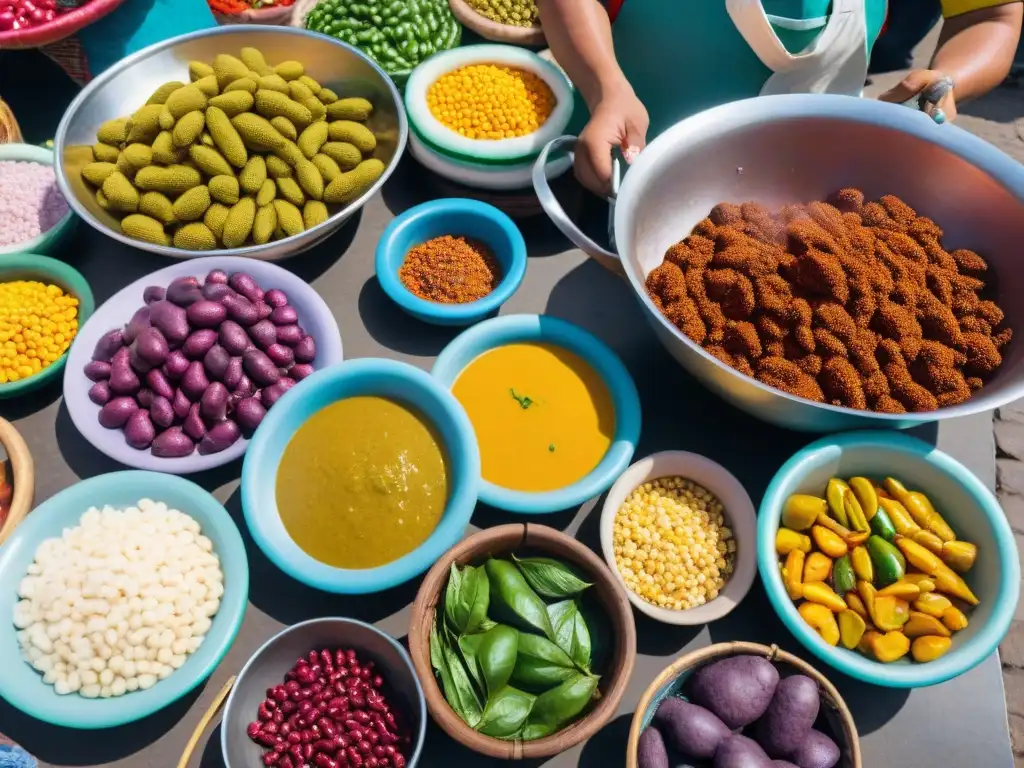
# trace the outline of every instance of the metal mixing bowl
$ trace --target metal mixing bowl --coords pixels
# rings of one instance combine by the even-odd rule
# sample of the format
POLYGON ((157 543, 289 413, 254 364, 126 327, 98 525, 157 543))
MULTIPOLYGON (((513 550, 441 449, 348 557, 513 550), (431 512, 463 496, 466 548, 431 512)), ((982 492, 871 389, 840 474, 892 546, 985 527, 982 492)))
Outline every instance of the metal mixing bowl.
MULTIPOLYGON (((1024 333, 1024 167, 982 139, 952 125, 939 125, 922 113, 896 105, 851 97, 815 94, 770 96, 736 102, 706 111, 681 122, 654 140, 631 166, 615 199, 614 238, 619 254, 604 250, 577 229, 550 195, 535 166, 534 182, 546 210, 561 230, 589 254, 625 274, 661 343, 686 370, 726 401, 760 419, 791 429, 820 432, 867 428, 899 428, 991 410, 1024 396, 1024 344, 1016 337, 1003 351, 1004 362, 987 384, 964 403, 925 413, 884 414, 817 403, 783 392, 733 370, 693 342, 660 313, 646 293, 645 277, 663 261, 667 248, 689 234, 717 203, 754 201, 772 208, 824 199, 843 187, 857 187, 870 199, 894 194, 944 229, 943 245, 949 250, 967 247, 986 258, 996 285, 995 298, 1015 334, 1024 333)), ((562 138, 547 149, 571 148, 574 139, 562 138)))
POLYGON ((367 124, 378 140, 374 155, 387 165, 380 179, 359 198, 331 215, 325 222, 299 234, 265 244, 217 250, 216 255, 236 255, 268 260, 287 258, 312 247, 331 235, 385 183, 405 149, 408 127, 401 98, 391 79, 362 52, 332 37, 288 27, 239 25, 216 28, 181 36, 153 45, 124 59, 91 82, 69 106, 59 126, 55 140, 58 184, 75 213, 96 229, 128 245, 174 258, 193 258, 207 253, 148 243, 122 235, 118 220, 98 206, 93 191, 81 180, 81 168, 93 160, 91 147, 96 141, 96 130, 107 120, 129 115, 143 105, 160 84, 174 80, 188 82, 188 61, 195 60, 210 62, 219 53, 237 54, 243 46, 259 48, 272 63, 293 59, 301 61, 309 75, 342 96, 365 96, 376 106, 367 124))

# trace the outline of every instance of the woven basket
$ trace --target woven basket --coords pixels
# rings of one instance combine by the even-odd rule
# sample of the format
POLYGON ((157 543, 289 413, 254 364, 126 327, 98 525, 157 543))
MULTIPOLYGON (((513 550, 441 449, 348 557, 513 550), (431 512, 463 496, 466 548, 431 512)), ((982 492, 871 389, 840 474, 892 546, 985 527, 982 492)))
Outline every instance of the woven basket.
POLYGON ((535 24, 529 27, 521 27, 499 23, 485 17, 478 13, 464 0, 449 0, 449 6, 453 14, 460 23, 486 40, 494 42, 530 47, 539 47, 545 45, 545 36, 540 24, 535 24))
POLYGON ((288 6, 271 6, 243 11, 236 14, 225 14, 211 10, 219 25, 251 24, 264 25, 290 26, 294 5, 288 6))
POLYGON ((36 48, 57 42, 75 34, 84 28, 104 17, 122 4, 125 0, 90 0, 86 4, 58 17, 52 23, 26 29, 0 32, 0 49, 17 49, 36 48))
POLYGON ((780 649, 775 645, 768 646, 747 642, 726 642, 712 645, 680 657, 659 674, 642 695, 634 714, 628 739, 626 761, 627 768, 638 768, 637 756, 639 739, 649 719, 647 713, 654 710, 661 700, 679 690, 684 680, 697 669, 712 662, 736 655, 754 655, 763 656, 780 668, 781 675, 786 676, 786 667, 790 667, 790 672, 804 674, 817 682, 823 706, 819 718, 818 727, 823 719, 827 725, 826 734, 832 737, 840 748, 841 756, 836 768, 863 768, 859 739, 853 716, 836 688, 827 678, 805 661, 780 649))
POLYGON ((35 486, 35 478, 34 463, 27 445, 21 435, 10 422, 0 418, 0 443, 6 451, 10 465, 8 480, 13 484, 13 495, 6 519, 0 526, 0 547, 13 532, 16 527, 22 522, 33 506, 35 486))
POLYGON ((11 108, 0 97, 0 144, 17 143, 21 143, 23 139, 20 128, 11 108))
POLYGON ((308 14, 321 0, 297 0, 292 7, 291 21, 290 22, 291 26, 303 29, 306 29, 305 21, 308 14))

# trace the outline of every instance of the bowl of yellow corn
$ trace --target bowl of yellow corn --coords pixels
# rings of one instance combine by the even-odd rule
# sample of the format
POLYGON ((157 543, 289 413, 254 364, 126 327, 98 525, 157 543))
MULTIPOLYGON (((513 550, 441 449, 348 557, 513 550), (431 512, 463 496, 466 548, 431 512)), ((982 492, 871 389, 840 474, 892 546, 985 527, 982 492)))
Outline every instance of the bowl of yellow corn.
POLYGON ((94 296, 85 278, 73 267, 51 258, 35 254, 18 254, 5 257, 0 262, 0 398, 8 398, 42 387, 54 379, 64 367, 70 345, 80 327, 94 311, 94 296))
POLYGON ((391 79, 361 51, 332 37, 286 26, 232 25, 192 33, 155 44, 124 59, 89 83, 67 109, 55 137, 59 187, 73 209, 90 225, 121 242, 174 258, 189 258, 206 252, 271 260, 289 257, 317 244, 339 229, 387 180, 406 146, 407 125, 402 101, 391 79))
POLYGON ((756 521, 753 503, 740 481, 723 466, 701 455, 683 451, 666 451, 650 455, 628 467, 606 495, 600 522, 601 544, 605 560, 636 609, 659 622, 677 625, 700 625, 724 617, 740 603, 753 585, 756 568, 756 521))
POLYGON ((994 652, 1009 628, 1019 597, 1021 572, 1013 533, 993 493, 963 465, 921 440, 895 432, 857 432, 820 439, 794 455, 776 474, 763 497, 758 518, 758 567, 770 601, 789 630, 816 656, 849 676, 877 685, 902 688, 922 687, 944 682, 968 671, 994 652))

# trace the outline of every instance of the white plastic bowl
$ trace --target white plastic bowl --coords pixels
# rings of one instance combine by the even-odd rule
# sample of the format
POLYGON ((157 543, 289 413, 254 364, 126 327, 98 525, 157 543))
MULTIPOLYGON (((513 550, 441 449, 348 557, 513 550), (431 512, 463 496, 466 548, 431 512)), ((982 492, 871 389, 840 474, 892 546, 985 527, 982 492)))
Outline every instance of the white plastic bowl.
POLYGON ((756 514, 751 499, 737 478, 721 465, 697 454, 681 451, 666 451, 653 454, 631 465, 620 477, 607 494, 600 521, 601 546, 606 562, 634 606, 642 613, 660 622, 675 625, 700 625, 722 618, 733 610, 748 593, 753 583, 757 566, 756 539, 756 514), (613 548, 613 531, 616 514, 629 495, 641 484, 665 477, 683 477, 705 488, 721 502, 726 525, 731 529, 737 545, 733 572, 717 597, 701 606, 683 610, 667 609, 649 603, 628 588, 616 564, 613 548))

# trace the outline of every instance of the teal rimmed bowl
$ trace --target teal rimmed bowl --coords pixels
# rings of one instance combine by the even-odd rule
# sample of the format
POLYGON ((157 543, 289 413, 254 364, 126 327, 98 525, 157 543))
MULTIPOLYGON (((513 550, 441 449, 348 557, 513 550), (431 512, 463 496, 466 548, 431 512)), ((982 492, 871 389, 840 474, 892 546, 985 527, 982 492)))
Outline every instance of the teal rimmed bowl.
POLYGON ((524 492, 501 487, 481 478, 479 496, 481 501, 507 511, 528 514, 547 514, 576 506, 608 489, 629 464, 640 436, 641 420, 640 400, 635 384, 621 360, 608 346, 588 332, 566 321, 545 315, 509 315, 483 321, 456 337, 439 355, 430 374, 449 390, 464 369, 481 354, 500 346, 522 342, 545 343, 561 347, 579 356, 600 375, 611 395, 615 412, 615 430, 611 446, 597 467, 579 481, 560 489, 542 492, 524 492))
POLYGON ((302 583, 327 592, 347 594, 373 593, 391 588, 423 573, 448 549, 460 540, 476 505, 480 472, 480 457, 469 418, 451 393, 425 372, 409 364, 384 359, 366 358, 333 365, 307 377, 286 393, 268 413, 256 431, 246 452, 241 479, 242 504, 246 522, 257 545, 278 568, 302 583), (417 548, 387 565, 366 569, 345 569, 333 567, 310 556, 293 541, 280 519, 276 497, 277 470, 283 454, 293 435, 311 416, 332 403, 352 396, 381 396, 403 402, 420 412, 440 433, 448 460, 449 500, 441 520, 430 537, 417 548))
POLYGON ((758 526, 758 568, 770 601, 785 625, 809 651, 841 672, 868 683, 893 688, 917 688, 941 683, 970 670, 994 652, 1009 628, 1019 597, 1021 572, 1014 535, 999 504, 988 488, 962 464, 921 440, 894 432, 853 432, 815 441, 788 460, 771 481, 760 506, 758 526), (790 494, 801 493, 823 496, 829 478, 858 476, 874 478, 895 477, 911 489, 925 492, 959 537, 978 545, 979 552, 976 564, 964 578, 981 603, 968 613, 969 627, 953 634, 952 649, 935 661, 917 664, 908 656, 896 663, 881 664, 854 651, 828 645, 799 615, 784 586, 774 545, 783 506, 790 494))
MULTIPOLYGON (((82 274, 68 264, 46 256, 29 253, 20 253, 7 256, 0 256, 0 282, 19 280, 36 280, 57 285, 66 293, 72 294, 78 298, 78 328, 82 328, 95 309, 95 300, 88 283, 82 274)), ((60 374, 64 367, 71 347, 53 363, 32 376, 13 382, 0 384, 0 399, 13 397, 43 387, 60 374)))
MULTIPOLYGON (((5 257, 20 254, 50 254, 61 244, 73 228, 76 218, 69 205, 67 212, 53 227, 28 240, 0 247, 0 262, 6 261, 5 257)), ((55 155, 53 150, 39 146, 15 143, 16 144, 0 144, 0 161, 35 162, 44 165, 55 166, 55 155)), ((53 188, 59 195, 59 188, 55 178, 53 188)))
POLYGON ((156 472, 125 471, 105 474, 78 482, 42 503, 17 527, 0 552, 0 641, 0 658, 4 658, 4 670, 0 677, 0 697, 26 714, 53 725, 82 729, 110 728, 139 720, 167 706, 189 693, 208 677, 224 657, 237 635, 247 605, 249 574, 247 558, 239 531, 223 506, 208 492, 184 478, 156 472), (224 579, 224 595, 205 640, 180 669, 150 688, 107 699, 88 699, 75 694, 57 696, 52 686, 44 684, 41 675, 21 659, 12 616, 17 599, 16 591, 42 540, 59 535, 63 528, 74 526, 90 507, 108 505, 125 508, 144 498, 160 501, 193 517, 213 544, 213 551, 219 556, 224 579))

